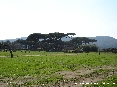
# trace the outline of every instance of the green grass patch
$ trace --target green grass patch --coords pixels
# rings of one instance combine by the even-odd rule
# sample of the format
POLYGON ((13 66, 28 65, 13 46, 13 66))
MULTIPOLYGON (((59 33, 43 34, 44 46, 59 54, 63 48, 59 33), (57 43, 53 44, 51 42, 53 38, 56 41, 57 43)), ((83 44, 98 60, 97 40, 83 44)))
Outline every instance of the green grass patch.
MULTIPOLYGON (((10 77, 14 78, 26 76, 32 76, 36 77, 36 79, 40 78, 39 81, 39 82, 32 81, 32 82, 30 81, 24 84, 26 85, 40 83, 47 83, 51 82, 56 83, 56 82, 59 78, 61 80, 64 78, 61 76, 50 76, 55 73, 55 72, 68 70, 73 71, 77 70, 81 68, 88 67, 90 70, 93 67, 97 66, 110 65, 116 66, 117 62, 117 56, 116 54, 108 53, 101 53, 101 55, 98 55, 98 53, 89 53, 87 56, 87 53, 76 54, 72 53, 71 52, 69 56, 68 53, 58 52, 44 52, 32 51, 29 53, 22 53, 20 51, 16 52, 13 52, 14 56, 14 58, 6 57, 10 55, 10 53, 8 52, 0 52, 0 56, 7 56, 2 58, 0 58, 0 78, 6 78, 6 77, 10 78, 10 77), (26 55, 40 55, 38 56, 24 56, 26 55), (50 77, 45 77, 48 76, 50 77)), ((117 79, 113 77, 114 81, 117 79)))

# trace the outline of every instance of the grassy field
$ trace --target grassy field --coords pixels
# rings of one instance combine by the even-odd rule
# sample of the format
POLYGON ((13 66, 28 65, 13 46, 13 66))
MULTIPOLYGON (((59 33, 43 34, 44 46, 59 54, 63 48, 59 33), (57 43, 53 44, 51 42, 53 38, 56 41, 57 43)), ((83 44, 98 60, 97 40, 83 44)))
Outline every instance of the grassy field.
POLYGON ((45 87, 86 87, 84 86, 89 87, 117 87, 117 54, 109 53, 101 53, 101 55, 92 52, 87 54, 87 53, 72 53, 52 52, 43 52, 33 51, 25 53, 24 52, 22 53, 19 51, 15 52, 13 52, 14 56, 14 58, 10 58, 10 53, 8 52, 0 52, 0 87, 45 87))

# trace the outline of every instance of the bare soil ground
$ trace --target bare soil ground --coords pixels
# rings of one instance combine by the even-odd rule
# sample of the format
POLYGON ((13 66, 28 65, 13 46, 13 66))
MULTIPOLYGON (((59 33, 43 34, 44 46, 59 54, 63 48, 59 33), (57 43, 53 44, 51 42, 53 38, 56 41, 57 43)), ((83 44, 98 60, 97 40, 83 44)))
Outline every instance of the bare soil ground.
MULTIPOLYGON (((112 76, 117 74, 117 67, 113 66, 109 65, 111 66, 109 66, 95 67, 91 69, 85 68, 80 69, 75 71, 61 71, 57 72, 50 76, 50 77, 54 75, 62 75, 63 77, 63 81, 59 81, 55 84, 46 84, 32 85, 28 87, 82 87, 84 83, 85 85, 88 84, 86 85, 93 83, 91 84, 95 84, 99 81, 105 80, 104 79, 112 76), (103 71, 107 70, 106 71, 106 72, 103 71)), ((25 76, 23 77, 19 77, 14 79, 12 78, 0 78, 0 87, 5 87, 10 86, 8 87, 13 87, 14 84, 20 87, 25 87, 24 84, 26 82, 35 81, 39 80, 38 78, 31 76, 25 76)))
POLYGON ((71 72, 73 71, 65 71, 57 72, 57 74, 61 75, 59 74, 63 75, 64 79, 67 79, 67 83, 65 80, 63 85, 62 83, 60 86, 60 87, 64 87, 62 86, 67 87, 82 87, 83 84, 86 84, 84 85, 89 84, 97 84, 98 80, 99 81, 105 80, 104 79, 112 76, 116 74, 117 74, 117 72, 112 70, 116 70, 117 68, 116 68, 112 66, 103 66, 101 67, 96 67, 92 69, 90 69, 90 70, 86 68, 78 70, 71 72), (104 70, 108 70, 108 72, 104 73, 106 72, 94 72, 97 70, 102 70, 102 71, 104 70), (69 84, 68 82, 69 80, 69 84))
POLYGON ((8 56, 0 56, 0 58, 4 58, 8 56))
MULTIPOLYGON (((64 54, 48 54, 50 55, 54 55, 52 56, 57 55, 79 55, 80 53, 75 54, 77 53, 73 54, 74 53, 66 53, 64 54)), ((25 55, 25 54, 21 56, 43 56, 38 54, 34 55, 28 54, 25 55)), ((9 56, 0 56, 0 58, 11 57, 9 56)), ((15 56, 13 57, 17 57, 19 56, 15 56)))
POLYGON ((41 56, 39 55, 23 55, 26 56, 41 56))

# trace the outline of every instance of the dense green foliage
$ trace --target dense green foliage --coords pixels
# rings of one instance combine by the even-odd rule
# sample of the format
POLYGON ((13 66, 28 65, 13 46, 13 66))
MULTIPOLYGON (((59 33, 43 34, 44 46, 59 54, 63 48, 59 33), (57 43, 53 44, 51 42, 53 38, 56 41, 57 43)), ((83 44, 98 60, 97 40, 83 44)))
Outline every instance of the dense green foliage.
MULTIPOLYGON (((1 44, 5 44, 9 45, 12 49, 13 50, 21 50, 23 49, 36 51, 38 50, 50 52, 50 51, 53 52, 60 52, 65 49, 68 50, 70 50, 67 48, 71 47, 75 50, 76 49, 81 45, 85 44, 85 45, 90 43, 88 42, 96 42, 98 41, 94 39, 90 39, 85 37, 76 37, 72 38, 73 37, 68 35, 75 35, 75 33, 67 33, 67 34, 56 32, 54 33, 44 34, 38 33, 34 33, 29 35, 26 40, 19 39, 11 43, 8 39, 6 42, 0 42, 1 44), (71 38, 71 40, 69 41, 62 41, 63 36, 64 37, 69 38, 71 38)), ((88 51, 92 50, 93 52, 92 48, 87 49, 88 51)))

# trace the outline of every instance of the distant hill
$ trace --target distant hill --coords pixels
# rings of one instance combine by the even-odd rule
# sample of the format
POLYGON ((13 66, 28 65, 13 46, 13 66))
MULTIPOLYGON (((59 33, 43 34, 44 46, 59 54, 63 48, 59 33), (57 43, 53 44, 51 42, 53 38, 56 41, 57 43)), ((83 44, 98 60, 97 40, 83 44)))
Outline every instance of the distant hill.
POLYGON ((96 41, 98 42, 94 43, 95 44, 101 49, 112 48, 117 48, 117 39, 114 38, 109 36, 98 36, 94 37, 89 37, 87 38, 98 40, 96 41))
MULTIPOLYGON (((98 36, 94 37, 88 37, 86 38, 93 39, 97 40, 97 42, 91 43, 89 44, 94 44, 98 46, 100 50, 101 49, 112 48, 117 48, 117 39, 114 38, 109 36, 98 36)), ((70 38, 65 38, 65 37, 61 39, 64 41, 70 41, 72 39, 70 38)), ((74 38, 76 37, 71 37, 74 38)))
MULTIPOLYGON (((101 49, 112 48, 110 47, 115 48, 117 48, 117 39, 114 38, 109 36, 97 36, 95 37, 86 37, 88 38, 97 40, 97 42, 91 43, 89 44, 95 44, 96 45, 101 49)), ((0 41, 4 41, 9 40, 12 42, 18 40, 16 39, 21 39, 25 40, 28 38, 26 37, 22 37, 20 38, 12 39, 0 40, 0 41)), ((73 38, 76 38, 74 37, 70 37, 66 36, 68 37, 64 37, 63 36, 62 41, 69 41, 73 38)))
POLYGON ((20 38, 12 39, 0 40, 0 42, 3 41, 4 42, 8 40, 11 42, 13 42, 19 39, 27 40, 26 39, 28 38, 26 37, 22 37, 20 38))

